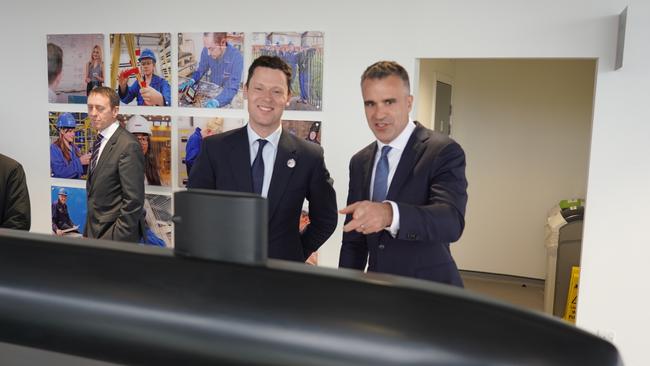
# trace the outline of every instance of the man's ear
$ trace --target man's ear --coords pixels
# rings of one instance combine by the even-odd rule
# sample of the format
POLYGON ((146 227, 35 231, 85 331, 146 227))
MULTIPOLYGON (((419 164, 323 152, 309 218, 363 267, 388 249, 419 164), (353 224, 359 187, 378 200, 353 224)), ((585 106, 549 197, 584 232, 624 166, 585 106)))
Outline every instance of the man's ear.
POLYGON ((248 88, 246 84, 244 84, 243 91, 243 96, 246 101, 248 98, 248 88))

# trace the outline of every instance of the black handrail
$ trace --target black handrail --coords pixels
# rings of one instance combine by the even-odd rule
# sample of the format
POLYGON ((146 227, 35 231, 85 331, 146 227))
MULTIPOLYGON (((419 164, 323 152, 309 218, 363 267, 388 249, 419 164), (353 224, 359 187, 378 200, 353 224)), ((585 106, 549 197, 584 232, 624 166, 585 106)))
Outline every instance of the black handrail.
POLYGON ((619 355, 614 345, 577 328, 546 316, 518 309, 474 296, 461 289, 426 282, 383 275, 366 275, 351 271, 316 268, 287 262, 271 261, 263 267, 174 257, 170 250, 94 240, 70 239, 0 230, 0 341, 117 363, 147 365, 447 365, 621 365, 619 355))

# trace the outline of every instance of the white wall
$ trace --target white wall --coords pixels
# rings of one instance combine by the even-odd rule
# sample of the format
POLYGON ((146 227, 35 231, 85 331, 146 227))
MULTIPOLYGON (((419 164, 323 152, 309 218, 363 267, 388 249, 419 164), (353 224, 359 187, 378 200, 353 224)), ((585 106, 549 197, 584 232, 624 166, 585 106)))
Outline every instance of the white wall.
MULTIPOLYGON (((648 288, 642 269, 650 255, 646 231, 649 177, 646 160, 650 152, 647 100, 650 75, 647 66, 650 19, 650 6, 640 0, 593 0, 526 2, 516 0, 403 2, 362 0, 345 4, 281 0, 271 7, 265 3, 205 2, 195 4, 112 1, 99 8, 95 2, 72 0, 46 2, 25 0, 3 4, 0 14, 0 43, 3 47, 1 104, 3 112, 0 137, 0 149, 24 163, 27 170, 35 222, 34 231, 46 232, 48 228, 49 187, 47 150, 48 138, 43 126, 47 115, 45 34, 52 33, 138 32, 199 32, 217 25, 227 31, 318 30, 325 32, 324 105, 322 113, 312 114, 323 121, 323 144, 340 203, 344 204, 347 187, 347 165, 350 156, 372 139, 364 121, 359 89, 359 76, 366 66, 379 59, 394 59, 413 72, 416 58, 565 57, 599 57, 599 75, 592 141, 582 285, 578 320, 582 327, 614 330, 628 365, 643 365, 646 355, 644 324, 649 325, 647 311, 650 301, 643 290, 648 288), (622 71, 613 72, 613 64, 617 25, 615 16, 631 1, 626 64, 622 71)), ((336 263, 340 227, 325 247, 322 257, 327 263, 336 263)), ((291 119, 310 119, 310 114, 295 112, 285 116, 291 119)), ((150 113, 162 113, 158 108, 150 113)))
POLYGON ((466 229, 460 241, 451 247, 461 269, 539 278, 546 278, 546 250, 544 244, 544 225, 548 210, 562 199, 577 197, 584 198, 586 193, 588 158, 591 129, 595 68, 595 60, 456 60, 453 95, 452 137, 462 145, 466 152, 469 202, 466 217, 466 229))

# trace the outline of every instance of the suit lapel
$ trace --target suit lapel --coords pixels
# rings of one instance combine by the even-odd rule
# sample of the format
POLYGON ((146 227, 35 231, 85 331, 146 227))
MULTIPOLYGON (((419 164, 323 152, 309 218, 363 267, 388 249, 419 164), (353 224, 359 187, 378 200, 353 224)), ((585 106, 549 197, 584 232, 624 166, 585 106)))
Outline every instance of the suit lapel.
POLYGON ((363 151, 361 171, 363 172, 362 181, 363 192, 362 193, 362 199, 370 200, 370 186, 372 174, 374 167, 374 162, 377 149, 377 144, 376 142, 366 147, 363 151))
POLYGON ((229 161, 232 174, 235 180, 236 187, 238 191, 247 192, 252 192, 252 182, 250 156, 250 150, 247 131, 246 127, 243 127, 237 132, 233 134, 230 143, 231 148, 229 157, 229 161))
POLYGON ((289 185, 290 179, 293 172, 300 163, 297 153, 297 146, 288 134, 283 130, 280 137, 271 180, 267 197, 269 205, 269 219, 272 218, 286 189, 289 185), (295 163, 294 167, 288 167, 288 160, 293 159, 295 163))
POLYGON ((411 176, 415 163, 419 160, 424 150, 425 145, 424 143, 428 138, 423 127, 417 122, 417 127, 413 132, 400 159, 389 188, 386 200, 392 200, 396 199, 398 194, 405 183, 411 176))
POLYGON ((91 189, 94 187, 94 183, 96 179, 96 175, 100 172, 105 161, 111 158, 113 151, 121 133, 123 132, 122 127, 118 127, 107 142, 103 149, 95 167, 89 177, 90 185, 87 189, 91 189))

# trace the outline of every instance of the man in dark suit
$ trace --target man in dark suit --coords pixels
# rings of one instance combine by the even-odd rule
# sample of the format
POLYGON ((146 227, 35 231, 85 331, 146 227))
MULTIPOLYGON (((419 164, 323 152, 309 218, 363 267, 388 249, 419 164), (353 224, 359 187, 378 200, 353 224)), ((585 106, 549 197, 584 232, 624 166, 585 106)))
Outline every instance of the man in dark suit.
POLYGON ((24 171, 20 163, 4 155, 0 154, 0 228, 5 228, 21 230, 29 230, 31 225, 30 202, 28 190, 24 171))
POLYGON ((460 145, 446 136, 428 129, 409 119, 413 98, 410 94, 408 74, 404 68, 395 62, 382 61, 369 66, 360 78, 367 122, 377 140, 353 156, 350 163, 350 180, 347 207, 339 211, 347 215, 340 256, 339 266, 363 270, 368 263, 368 271, 382 272, 440 282, 462 287, 462 281, 448 245, 459 239, 463 231, 466 201, 465 155, 460 145))
POLYGON ((91 91, 88 97, 88 115, 94 128, 98 133, 97 139, 94 143, 86 186, 88 198, 87 203, 87 219, 84 232, 84 237, 134 242, 138 242, 142 237, 144 225, 143 209, 144 199, 144 157, 138 140, 130 133, 120 126, 116 118, 119 110, 119 96, 109 87, 97 87, 91 91))
POLYGON ((291 71, 290 67, 278 57, 260 56, 250 66, 244 92, 248 101, 249 123, 245 127, 205 138, 202 143, 201 151, 192 168, 187 187, 258 193, 268 199, 269 214, 268 255, 272 258, 303 262, 329 238, 337 224, 336 200, 331 178, 325 166, 322 147, 295 137, 282 129, 281 119, 284 109, 289 103, 291 71), (299 233, 299 220, 305 198, 309 201, 309 208, 311 223, 303 233, 299 233))

